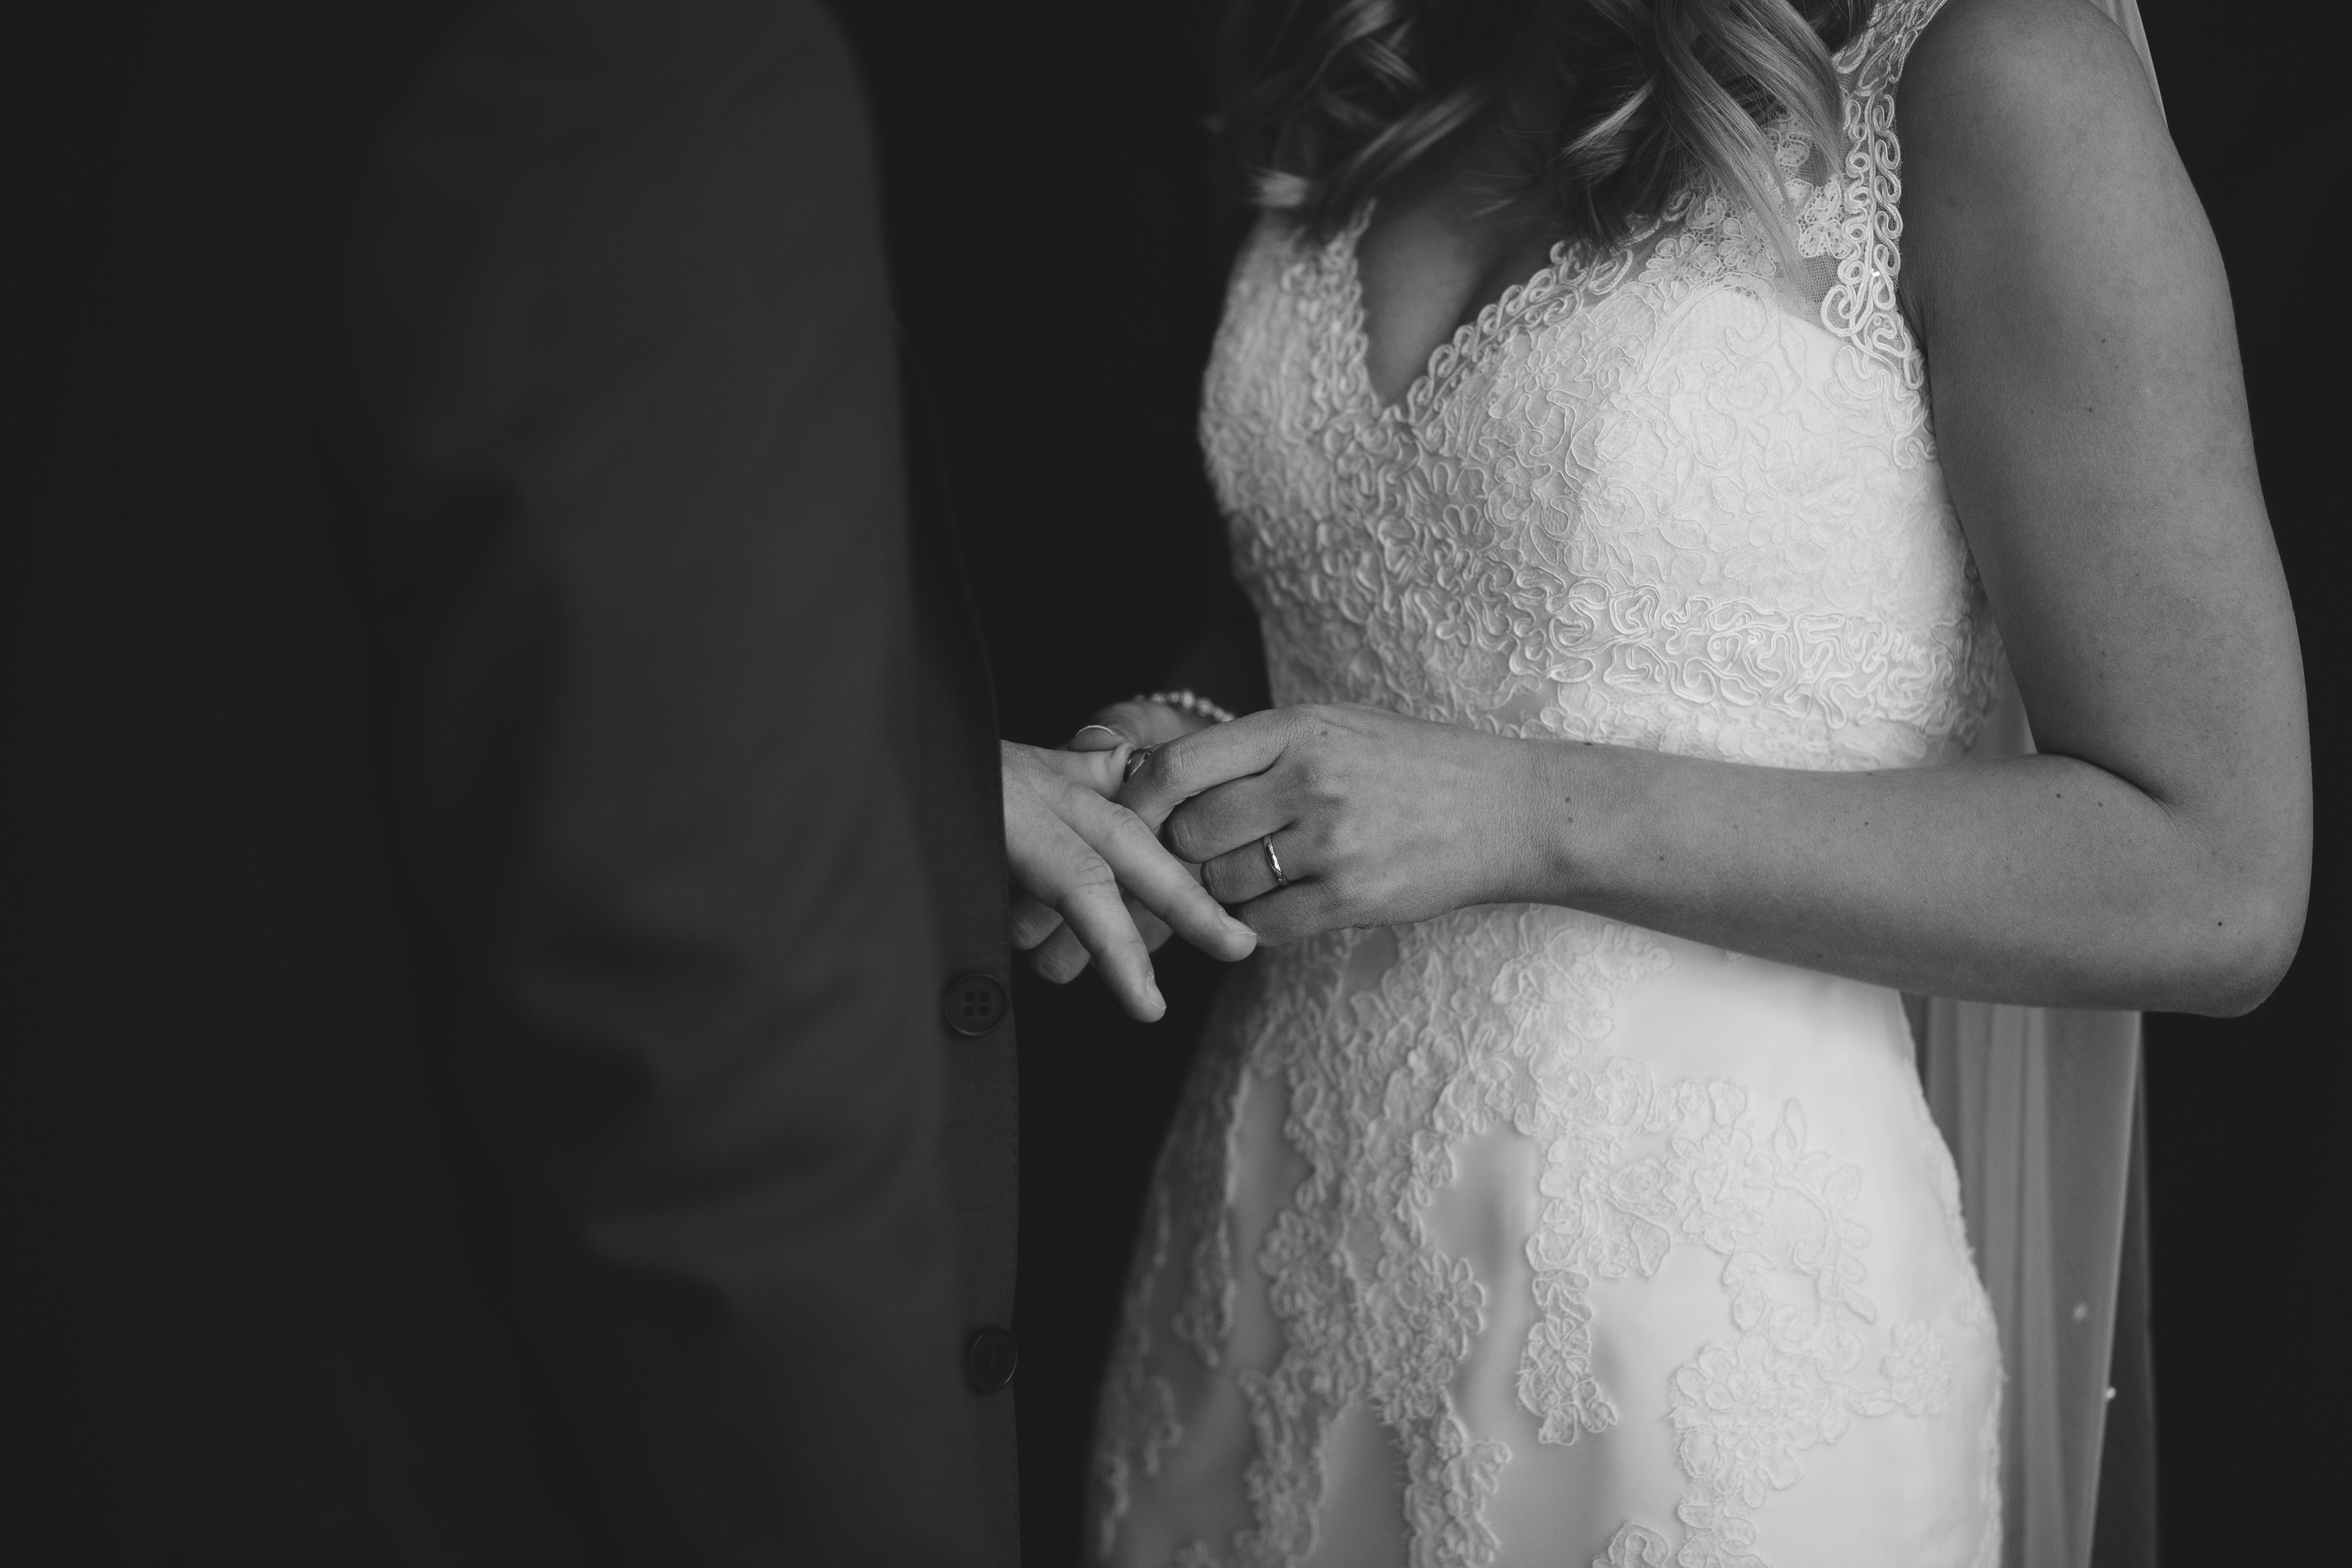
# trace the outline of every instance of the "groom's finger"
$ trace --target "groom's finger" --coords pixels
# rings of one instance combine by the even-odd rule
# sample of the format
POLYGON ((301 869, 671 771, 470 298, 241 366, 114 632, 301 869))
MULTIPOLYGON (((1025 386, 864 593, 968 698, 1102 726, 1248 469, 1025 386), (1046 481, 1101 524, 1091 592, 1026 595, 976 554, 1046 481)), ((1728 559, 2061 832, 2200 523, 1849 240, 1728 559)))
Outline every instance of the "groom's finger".
POLYGON ((1126 763, 1135 748, 1122 736, 1108 746, 1087 748, 1076 743, 1078 739, 1099 740, 1099 735, 1087 736, 1082 733, 1070 747, 1058 751, 1036 750, 1034 759, 1039 767, 1059 778, 1078 784, 1107 799, 1116 795, 1124 782, 1126 763))
MULTIPOLYGON (((1139 1020, 1151 1021, 1164 1014, 1165 1005, 1157 991, 1146 943, 1127 910, 1115 873, 1063 812, 1046 812, 1038 830, 1022 835, 1022 853, 1012 866, 1023 893, 1057 911, 1063 923, 1032 953, 1032 966, 1042 977, 1057 984, 1067 983, 1086 967, 1088 954, 1099 966, 1105 981, 1126 1010, 1139 1020)), ((1116 809, 1080 790, 1069 794, 1105 810, 1116 809)))
POLYGON ((1244 957, 1255 947, 1255 933, 1226 913, 1183 863, 1169 853, 1138 816, 1113 804, 1080 795, 1070 804, 1069 821, 1115 873, 1120 889, 1194 945, 1216 957, 1230 961, 1244 957))
POLYGON ((1155 953, 1174 935, 1173 928, 1162 921, 1147 907, 1129 898, 1128 901, 1129 910, 1148 950, 1155 953))
MULTIPOLYGON (((1027 770, 1024 758, 1008 749, 1007 756, 1024 766, 1007 769, 1005 805, 1007 862, 1016 892, 1054 910, 1102 969, 1105 979, 1128 1012, 1146 1021, 1159 1017, 1166 1009, 1153 984, 1149 952, 1122 900, 1116 875, 1071 819, 1075 808, 1089 806, 1098 813, 1119 810, 1081 786, 1027 770)), ((1067 980, 1082 964, 1063 971, 1053 952, 1041 950, 1038 972, 1049 979, 1067 980)), ((1043 949, 1054 948, 1053 935, 1046 934, 1043 949)))
POLYGON ((1091 956, 1072 928, 1059 921, 1048 939, 1031 953, 1031 963, 1034 973, 1056 984, 1066 984, 1085 971, 1091 962, 1091 956))
MULTIPOLYGON (((1149 952, 1124 905, 1116 884, 1107 878, 1073 888, 1060 906, 1066 930, 1094 960, 1110 989, 1132 1017, 1155 1022, 1167 1009, 1155 984, 1149 952)), ((1069 963, 1060 931, 1042 947, 1034 963, 1041 975, 1057 983, 1065 983, 1084 969, 1084 963, 1069 963)))
POLYGON ((1263 772, 1283 753, 1293 721, 1280 710, 1268 710, 1200 730, 1156 747, 1118 794, 1118 798, 1155 831, 1181 802, 1227 781, 1263 772))
MULTIPOLYGON (((1032 963, 1037 973, 1059 984, 1074 978, 1087 968, 1092 958, 1074 931, 1055 914, 1049 935, 1032 954, 1032 963)), ((1156 953, 1173 935, 1171 928, 1131 897, 1122 899, 1129 916, 1149 952, 1156 953)))
POLYGON ((1011 939, 1013 947, 1024 952, 1034 950, 1063 927, 1059 912, 1027 893, 1015 889, 1011 900, 1011 939))

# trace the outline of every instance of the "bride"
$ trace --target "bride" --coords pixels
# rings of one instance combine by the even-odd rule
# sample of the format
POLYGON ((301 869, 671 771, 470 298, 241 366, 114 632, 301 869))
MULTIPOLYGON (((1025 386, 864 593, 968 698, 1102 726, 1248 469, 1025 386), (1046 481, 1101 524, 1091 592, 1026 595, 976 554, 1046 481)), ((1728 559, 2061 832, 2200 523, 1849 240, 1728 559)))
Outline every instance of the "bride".
POLYGON ((1224 994, 1156 1176, 1103 1406, 1094 1544, 1116 1563, 1958 1565, 2000 1561, 2000 1344, 1966 1238, 1952 1161, 1925 1107, 1899 993, 2045 1005, 2236 1013, 2262 1000, 2298 943, 2311 839, 2305 703, 2291 614, 2257 484, 2221 262, 2131 43, 2101 15, 2062 0, 1241 0, 1227 126, 1266 209, 1237 265, 1205 386, 1202 431, 1279 706, 1214 724, 1200 701, 1122 703, 1081 742, 1139 747, 1123 796, 1269 944, 1224 994), (2011 670, 2040 752, 1961 764, 2011 670))

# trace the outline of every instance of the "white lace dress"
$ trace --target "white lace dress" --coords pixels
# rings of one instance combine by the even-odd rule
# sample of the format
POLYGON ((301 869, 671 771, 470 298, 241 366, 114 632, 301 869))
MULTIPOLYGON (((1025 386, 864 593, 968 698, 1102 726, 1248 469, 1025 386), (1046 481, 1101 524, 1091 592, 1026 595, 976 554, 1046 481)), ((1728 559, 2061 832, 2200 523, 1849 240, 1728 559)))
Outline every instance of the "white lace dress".
MULTIPOLYGON (((1555 907, 1478 907, 1405 928, 1339 931, 1254 959, 1215 1016, 1153 1185, 1104 1401, 1092 1533, 1103 1560, 1122 1564, 1706 1565, 1906 1568, 1997 1563, 1999 1342, 1964 1237, 1951 1160, 1927 1115, 1896 994, 1555 907)), ((1243 579, 1258 605, 1277 702, 1351 701, 1514 736, 1584 739, 1784 767, 1867 770, 1950 762, 1982 719, 1999 653, 1934 452, 1920 356, 1895 300, 1901 225, 1892 95, 1905 52, 1939 0, 1883 0, 1871 30, 1840 55, 1848 149, 1835 160, 1780 138, 1802 277, 1777 263, 1754 216, 1698 192, 1625 249, 1568 251, 1444 346, 1399 408, 1382 408, 1367 380, 1353 226, 1324 245, 1268 221, 1240 261, 1206 384, 1203 435, 1243 579)))

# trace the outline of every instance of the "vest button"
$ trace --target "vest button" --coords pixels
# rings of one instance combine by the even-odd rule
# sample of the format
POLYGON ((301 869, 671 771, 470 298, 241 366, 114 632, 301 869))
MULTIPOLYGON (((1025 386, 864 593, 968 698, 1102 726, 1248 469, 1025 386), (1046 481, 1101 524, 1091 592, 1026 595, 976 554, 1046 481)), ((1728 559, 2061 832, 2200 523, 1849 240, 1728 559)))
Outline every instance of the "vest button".
POLYGON ((942 1016, 948 1027, 958 1035, 973 1038, 987 1034, 1003 1018, 1010 1006, 1004 984, 990 974, 976 973, 957 977, 947 985, 941 998, 942 1016))
POLYGON ((970 1334, 965 1346, 964 1365, 968 1384, 975 1393, 985 1394, 999 1391, 1012 1383, 1018 1365, 1018 1345, 1010 1331, 990 1325, 970 1334))

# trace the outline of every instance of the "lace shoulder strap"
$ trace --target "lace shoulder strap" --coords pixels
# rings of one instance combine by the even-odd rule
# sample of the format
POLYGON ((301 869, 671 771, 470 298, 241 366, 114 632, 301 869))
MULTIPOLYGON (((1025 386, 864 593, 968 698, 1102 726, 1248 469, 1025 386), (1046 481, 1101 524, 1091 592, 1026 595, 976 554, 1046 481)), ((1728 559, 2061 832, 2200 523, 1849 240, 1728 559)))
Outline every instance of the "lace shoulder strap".
POLYGON ((1891 92, 1913 44, 1944 5, 1947 0, 1884 0, 1874 7, 1867 28, 1845 44, 1834 62, 1852 96, 1891 92))
POLYGON ((1901 259, 1901 152, 1895 130, 1895 89, 1910 48, 1946 0, 1881 0, 1868 28, 1842 49, 1834 60, 1842 81, 1845 145, 1840 222, 1832 246, 1837 275, 1820 305, 1822 322, 1864 355, 1898 370, 1908 390, 1925 389, 1925 361, 1900 308, 1897 289, 1901 259))

